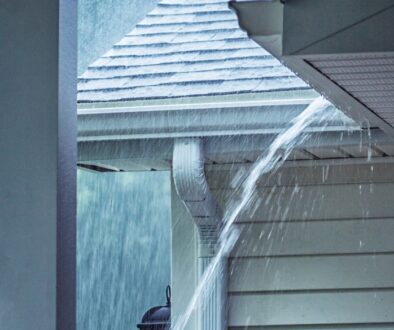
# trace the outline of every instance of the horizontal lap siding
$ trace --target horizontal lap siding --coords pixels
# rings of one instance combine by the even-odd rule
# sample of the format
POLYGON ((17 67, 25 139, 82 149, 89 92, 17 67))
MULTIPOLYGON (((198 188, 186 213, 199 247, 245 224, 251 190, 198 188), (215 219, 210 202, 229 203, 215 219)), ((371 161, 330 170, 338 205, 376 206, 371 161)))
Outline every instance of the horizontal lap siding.
MULTIPOLYGON (((290 165, 293 163, 289 162, 273 174, 262 176, 258 183, 259 188, 277 186, 292 186, 299 185, 303 186, 314 185, 354 184, 367 183, 387 183, 394 182, 394 173, 392 164, 367 164, 355 166, 350 164, 318 166, 302 166, 290 165)), ((232 184, 231 178, 238 172, 246 174, 251 165, 233 166, 221 166, 216 165, 212 170, 207 173, 211 189, 221 190, 227 188, 231 188, 232 184)), ((302 162, 297 163, 302 165, 302 162)))
POLYGON ((246 293, 282 291, 334 290, 349 289, 361 289, 374 287, 383 288, 394 288, 394 253, 379 255, 349 255, 327 256, 306 256, 274 258, 244 258, 231 260, 230 265, 231 280, 229 287, 229 293, 246 293))
MULTIPOLYGON (((262 180, 259 187, 257 207, 250 209, 239 217, 237 225, 241 230, 241 236, 231 255, 229 265, 229 326, 231 330, 246 329, 307 330, 334 329, 338 330, 351 329, 394 329, 394 197, 393 166, 384 165, 369 169, 359 166, 347 167, 342 174, 338 169, 331 169, 329 175, 323 176, 321 169, 314 169, 304 178, 305 185, 290 176, 291 170, 286 170, 282 178, 282 186, 272 184, 274 179, 262 180), (358 174, 359 182, 356 175, 348 175, 354 172, 358 174)), ((216 193, 226 204, 232 190, 223 182, 221 190, 218 182, 216 193)))
POLYGON ((393 208, 394 192, 394 185, 391 183, 380 183, 376 184, 366 183, 361 184, 336 184, 336 185, 280 187, 267 188, 259 190, 259 200, 257 205, 257 209, 251 208, 241 214, 238 221, 270 221, 343 219, 376 218, 394 216, 393 208))
POLYGON ((394 323, 394 289, 393 291, 375 292, 340 292, 318 293, 289 294, 255 295, 230 296, 230 313, 229 322, 231 326, 237 326, 248 325, 252 326, 269 325, 303 325, 307 324, 311 325, 318 324, 356 324, 387 323, 394 323))
POLYGON ((394 219, 369 219, 367 220, 312 221, 308 222, 299 222, 255 223, 247 225, 238 225, 239 228, 243 228, 240 238, 231 256, 240 257, 277 256, 290 255, 346 254, 380 252, 394 252, 394 219))

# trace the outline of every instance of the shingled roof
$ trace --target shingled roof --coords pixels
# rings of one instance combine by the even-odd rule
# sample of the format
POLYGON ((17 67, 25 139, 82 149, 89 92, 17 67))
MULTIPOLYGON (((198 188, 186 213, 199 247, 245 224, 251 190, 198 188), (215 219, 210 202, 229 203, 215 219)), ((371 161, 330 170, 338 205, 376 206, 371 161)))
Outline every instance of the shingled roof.
POLYGON ((253 41, 239 27, 235 13, 228 9, 228 0, 162 0, 152 12, 108 52, 90 66, 86 72, 79 78, 78 93, 78 101, 82 103, 113 102, 176 98, 199 96, 211 96, 310 89, 309 87, 253 41))

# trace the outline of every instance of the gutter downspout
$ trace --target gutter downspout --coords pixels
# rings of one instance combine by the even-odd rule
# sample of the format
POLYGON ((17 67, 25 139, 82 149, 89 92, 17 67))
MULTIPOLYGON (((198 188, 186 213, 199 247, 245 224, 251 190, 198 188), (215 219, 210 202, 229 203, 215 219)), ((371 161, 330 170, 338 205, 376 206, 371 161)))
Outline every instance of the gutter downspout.
MULTIPOLYGON (((204 170, 204 163, 203 140, 200 138, 184 138, 175 140, 173 155, 173 179, 177 193, 190 214, 193 218, 198 230, 199 235, 198 258, 198 277, 200 278, 210 263, 216 252, 216 248, 222 217, 222 212, 216 200, 209 189, 204 170)), ((226 328, 227 308, 226 300, 227 296, 227 258, 224 259, 218 273, 215 277, 215 283, 209 284, 209 291, 202 298, 198 307, 198 330, 223 330, 226 328)))

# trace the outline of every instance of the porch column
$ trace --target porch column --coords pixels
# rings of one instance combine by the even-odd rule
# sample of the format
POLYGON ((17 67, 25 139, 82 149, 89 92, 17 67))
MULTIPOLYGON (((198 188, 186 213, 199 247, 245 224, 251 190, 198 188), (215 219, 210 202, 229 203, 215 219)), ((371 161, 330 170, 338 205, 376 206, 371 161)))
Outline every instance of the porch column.
POLYGON ((75 264, 76 210, 75 206, 76 142, 76 0, 0 0, 0 151, 1 155, 0 168, 0 329, 29 330, 33 329, 48 330, 76 330, 75 264))

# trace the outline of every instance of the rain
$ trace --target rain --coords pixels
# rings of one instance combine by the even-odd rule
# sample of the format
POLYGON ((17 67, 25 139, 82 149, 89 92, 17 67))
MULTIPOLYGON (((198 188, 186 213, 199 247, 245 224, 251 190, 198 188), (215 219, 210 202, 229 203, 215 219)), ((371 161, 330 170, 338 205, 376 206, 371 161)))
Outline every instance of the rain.
MULTIPOLYGON (((392 281, 381 275, 379 268, 389 271, 394 247, 389 237, 394 227, 390 218, 393 210, 390 200, 390 163, 384 161, 394 155, 394 148, 381 130, 366 119, 356 120, 350 112, 329 102, 331 94, 319 93, 273 56, 240 27, 236 12, 230 9, 226 0, 190 0, 132 1, 136 15, 121 19, 121 25, 99 26, 113 6, 125 9, 128 1, 109 2, 105 9, 93 0, 83 0, 81 39, 92 43, 91 23, 103 37, 93 56, 82 44, 78 97, 78 330, 96 330, 157 329, 194 330, 251 329, 358 329, 376 323, 394 324, 388 310, 392 281), (376 302, 378 306, 369 315, 366 311, 376 302), (117 31, 111 38, 103 29, 117 31), (354 316, 346 308, 357 311, 354 316), (89 9, 96 7, 95 16, 89 9)), ((333 72, 323 60, 318 60, 327 73, 333 72)))

